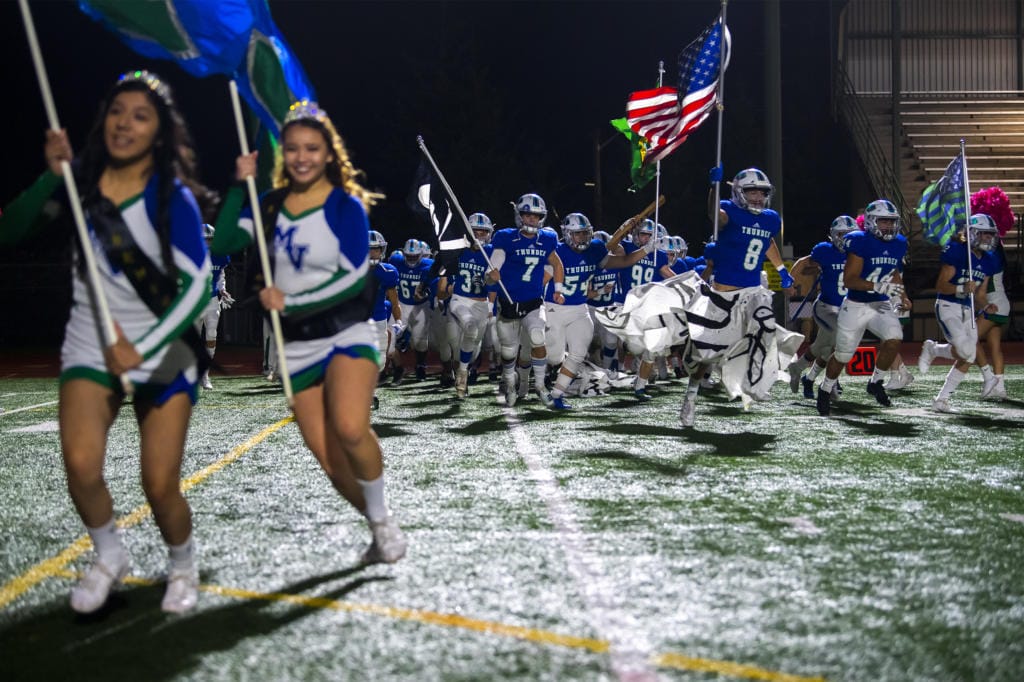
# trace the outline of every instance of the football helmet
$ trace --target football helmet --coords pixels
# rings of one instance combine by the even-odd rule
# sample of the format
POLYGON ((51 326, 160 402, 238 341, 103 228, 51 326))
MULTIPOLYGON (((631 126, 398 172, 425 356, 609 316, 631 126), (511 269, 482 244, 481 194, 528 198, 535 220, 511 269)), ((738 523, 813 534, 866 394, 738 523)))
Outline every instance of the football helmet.
POLYGON ((213 239, 215 232, 215 228, 211 225, 205 222, 202 226, 204 238, 208 240, 213 239))
POLYGON ((417 266, 421 260, 423 253, 422 242, 416 239, 412 238, 408 239, 403 247, 402 252, 408 265, 411 267, 417 266))
POLYGON ((892 241, 900 232, 900 216, 894 204, 886 199, 879 199, 869 203, 864 212, 865 220, 865 230, 885 241, 892 241), (892 220, 891 225, 883 226, 878 225, 878 220, 892 220))
POLYGON ((677 248, 678 258, 685 258, 688 252, 688 245, 684 238, 680 236, 674 237, 677 241, 677 248))
POLYGON ((844 215, 837 216, 832 222, 829 231, 829 238, 834 247, 841 252, 845 252, 845 237, 849 232, 858 230, 858 226, 855 219, 848 215, 844 215))
POLYGON ((656 224, 652 219, 644 219, 633 231, 633 237, 632 242, 640 246, 644 246, 648 241, 654 237, 658 227, 664 227, 656 224))
POLYGON ((525 234, 535 235, 543 224, 547 214, 546 204, 540 196, 532 193, 528 193, 521 196, 515 203, 515 221, 517 228, 521 229, 525 234), (536 225, 527 225, 522 218, 523 214, 539 216, 539 220, 536 225))
POLYGON ((989 215, 982 213, 972 214, 970 221, 970 245, 972 249, 977 249, 984 252, 989 252, 993 250, 998 240, 998 229, 994 221, 989 215))
POLYGON ((734 204, 756 215, 769 208, 774 189, 765 173, 758 168, 749 168, 739 172, 734 178, 732 184, 732 200, 734 204), (748 190, 761 190, 765 194, 763 202, 756 201, 752 204, 745 195, 748 190))
POLYGON ((369 233, 369 248, 372 252, 373 249, 380 249, 379 253, 375 259, 371 254, 369 261, 370 265, 376 266, 380 261, 387 248, 387 242, 380 231, 372 230, 369 233))
POLYGON ((478 212, 470 215, 468 218, 469 227, 479 243, 482 245, 488 244, 493 233, 493 224, 490 218, 485 214, 478 212))
POLYGON ((607 232, 602 230, 598 230, 593 233, 593 237, 603 242, 601 243, 607 244, 611 237, 607 232))
POLYGON ((575 251, 580 252, 586 251, 593 239, 594 235, 593 228, 588 218, 581 213, 571 213, 563 219, 562 223, 563 237, 565 243, 575 251))

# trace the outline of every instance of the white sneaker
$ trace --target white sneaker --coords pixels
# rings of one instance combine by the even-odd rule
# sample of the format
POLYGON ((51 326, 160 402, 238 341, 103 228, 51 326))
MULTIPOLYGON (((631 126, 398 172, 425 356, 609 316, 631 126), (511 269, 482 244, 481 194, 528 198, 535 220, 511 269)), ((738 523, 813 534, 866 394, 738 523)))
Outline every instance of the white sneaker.
POLYGON ((209 377, 209 372, 204 372, 202 379, 202 387, 207 390, 212 390, 213 388, 212 384, 209 377))
POLYGON ((932 407, 933 411, 944 413, 950 413, 954 412, 946 399, 941 399, 937 398, 932 402, 932 407))
POLYGON ((687 428, 693 426, 695 422, 695 414, 696 400, 687 398, 683 401, 680 412, 680 422, 682 426, 687 428))
POLYGON ((86 571, 83 577, 72 589, 70 595, 70 604, 73 610, 82 614, 92 613, 100 609, 106 602, 110 593, 116 584, 127 575, 129 568, 128 556, 123 551, 112 566, 98 557, 86 571))
POLYGON ((391 517, 389 516, 381 522, 369 522, 372 535, 372 541, 361 557, 361 561, 364 565, 379 563, 394 563, 404 557, 407 549, 407 541, 404 534, 391 517))
POLYGON ((455 385, 456 393, 456 397, 463 400, 468 394, 468 369, 458 369, 456 375, 455 385))
POLYGON ((928 339, 923 342, 921 352, 918 361, 918 369, 923 374, 927 373, 936 356, 936 352, 935 348, 936 344, 935 340, 928 339))
POLYGON ((998 381, 994 375, 989 376, 991 377, 984 379, 981 394, 982 399, 987 399, 991 398, 991 394, 998 381))
POLYGON ((914 379, 913 375, 907 370, 906 366, 902 366, 898 371, 891 372, 889 379, 885 384, 886 390, 898 390, 906 387, 913 383, 914 379))
POLYGON ((997 379, 996 383, 989 395, 988 398, 994 400, 1003 400, 1007 399, 1007 394, 1004 381, 1002 378, 997 379))
POLYGON ((199 576, 197 567, 193 566, 185 569, 172 569, 168 574, 166 591, 161 604, 163 612, 179 614, 187 612, 196 606, 198 599, 199 576))

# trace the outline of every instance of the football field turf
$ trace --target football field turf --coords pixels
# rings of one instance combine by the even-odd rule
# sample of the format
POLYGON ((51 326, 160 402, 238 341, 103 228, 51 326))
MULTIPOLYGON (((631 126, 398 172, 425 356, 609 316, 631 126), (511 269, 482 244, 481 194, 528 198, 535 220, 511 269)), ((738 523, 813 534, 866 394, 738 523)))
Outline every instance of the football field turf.
POLYGON ((159 612, 166 553, 138 484, 137 430, 127 408, 111 430, 106 473, 132 562, 132 573, 102 614, 77 618, 67 605, 67 590, 92 553, 65 489, 56 425, 56 382, 52 379, 0 380, 0 678, 7 680, 467 680, 514 679, 547 680, 1021 680, 1024 674, 1024 365, 1007 368, 1008 402, 982 402, 976 369, 954 394, 955 415, 929 411, 947 368, 939 365, 893 396, 894 408, 882 410, 864 390, 865 378, 843 377, 845 392, 828 420, 818 416, 813 403, 777 383, 773 401, 746 411, 716 390, 701 396, 695 429, 678 428, 683 382, 657 383, 651 403, 637 404, 629 391, 572 400, 572 413, 550 413, 534 397, 509 410, 499 406, 491 383, 483 380, 461 404, 432 380, 378 390, 382 405, 372 418, 384 448, 390 506, 409 537, 409 555, 395 566, 357 566, 368 536, 365 522, 334 493, 291 421, 278 388, 257 377, 214 377, 216 390, 204 392, 192 419, 183 473, 201 553, 201 605, 191 614, 174 617, 159 612))

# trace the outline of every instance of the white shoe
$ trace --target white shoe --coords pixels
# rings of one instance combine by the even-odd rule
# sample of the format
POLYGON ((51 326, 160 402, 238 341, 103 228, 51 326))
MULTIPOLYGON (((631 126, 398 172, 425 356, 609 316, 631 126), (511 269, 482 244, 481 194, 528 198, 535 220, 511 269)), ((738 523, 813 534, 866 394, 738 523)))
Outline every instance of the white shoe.
POLYGON ((209 377, 209 373, 205 372, 202 378, 202 387, 207 390, 212 390, 213 388, 212 384, 209 377))
POLYGON ((935 348, 936 344, 935 340, 928 339, 923 342, 921 352, 918 361, 918 369, 923 374, 927 373, 936 356, 936 352, 935 348))
POLYGON ((695 421, 695 415, 696 399, 684 399, 681 408, 679 417, 681 425, 686 428, 694 426, 695 421))
POLYGON ((719 381, 709 374, 701 379, 700 386, 703 389, 713 389, 718 385, 719 381))
POLYGON ((933 411, 944 413, 950 413, 954 412, 946 399, 941 399, 937 398, 932 402, 932 407, 933 411))
POLYGON ((891 372, 889 379, 885 384, 886 390, 898 390, 909 386, 914 380, 913 376, 904 365, 897 371, 891 372))
POLYGON ((70 595, 70 604, 73 610, 82 614, 92 613, 100 609, 106 602, 112 589, 129 572, 129 563, 127 555, 123 551, 112 566, 98 557, 86 571, 83 577, 72 589, 70 595))
POLYGON ((271 369, 265 376, 266 381, 271 382, 275 382, 279 381, 279 376, 277 372, 271 369))
POLYGON ((992 375, 988 378, 984 379, 981 394, 982 399, 989 399, 993 390, 998 382, 995 376, 992 375))
POLYGON ((988 398, 994 400, 1003 400, 1007 399, 1007 395, 1004 380, 998 378, 995 385, 989 394, 988 398))
POLYGON ((456 374, 455 385, 456 393, 456 397, 463 400, 468 394, 468 369, 459 369, 456 374))
POLYGON ((381 522, 370 522, 372 537, 371 543, 362 555, 361 562, 365 565, 379 563, 394 563, 404 557, 407 549, 407 541, 404 534, 391 517, 389 516, 381 522))
POLYGON ((197 567, 193 566, 185 569, 172 569, 168 574, 166 591, 161 604, 161 608, 164 612, 179 614, 187 612, 196 606, 198 599, 199 576, 197 567))
POLYGON ((551 408, 554 404, 553 400, 550 396, 550 393, 541 386, 535 388, 536 392, 546 407, 551 408))

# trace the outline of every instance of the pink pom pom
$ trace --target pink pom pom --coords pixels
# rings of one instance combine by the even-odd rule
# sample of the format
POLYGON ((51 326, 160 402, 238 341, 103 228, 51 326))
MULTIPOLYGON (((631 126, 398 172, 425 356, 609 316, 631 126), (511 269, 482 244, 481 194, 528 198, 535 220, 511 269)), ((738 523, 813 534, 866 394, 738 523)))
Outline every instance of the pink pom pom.
POLYGON ((1015 221, 1015 217, 1012 211, 1008 197, 1000 187, 994 186, 979 190, 971 195, 971 213, 983 213, 989 215, 996 223, 1000 238, 1011 230, 1015 221))
POLYGON ((859 214, 856 218, 856 223, 857 223, 860 230, 864 230, 864 224, 865 218, 864 214, 859 214))

